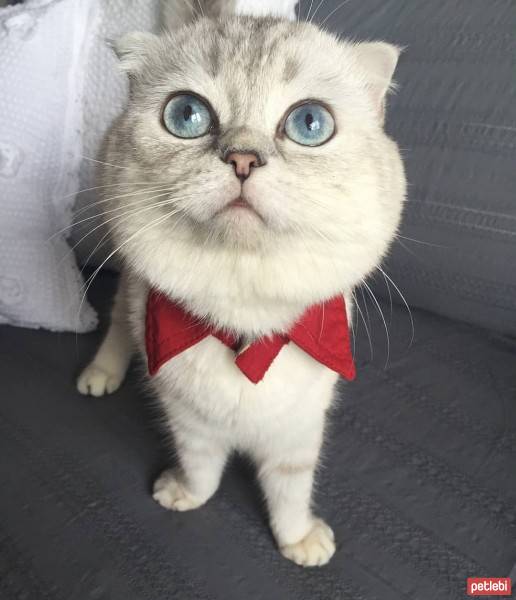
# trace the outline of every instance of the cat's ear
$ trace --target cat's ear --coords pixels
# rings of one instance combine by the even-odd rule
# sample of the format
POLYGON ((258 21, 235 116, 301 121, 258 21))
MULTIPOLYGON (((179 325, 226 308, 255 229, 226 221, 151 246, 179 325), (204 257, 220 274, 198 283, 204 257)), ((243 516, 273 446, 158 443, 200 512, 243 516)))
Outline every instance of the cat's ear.
POLYGON ((392 80, 402 48, 383 42, 364 42, 356 45, 355 50, 359 64, 366 74, 366 85, 379 112, 381 120, 383 121, 385 110, 385 100, 387 93, 393 86, 392 80))
POLYGON ((158 42, 158 37, 152 33, 144 32, 132 32, 125 34, 122 38, 110 43, 110 44, 119 59, 121 69, 130 75, 136 75, 143 69, 150 54, 156 46, 158 42))

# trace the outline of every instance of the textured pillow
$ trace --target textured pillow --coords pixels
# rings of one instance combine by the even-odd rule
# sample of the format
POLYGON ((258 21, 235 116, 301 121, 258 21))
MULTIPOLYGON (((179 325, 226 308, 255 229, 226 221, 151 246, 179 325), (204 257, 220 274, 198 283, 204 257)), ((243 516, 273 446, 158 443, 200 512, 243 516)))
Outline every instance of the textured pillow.
POLYGON ((391 99, 388 115, 388 129, 403 148, 410 182, 409 199, 401 236, 395 245, 386 270, 405 295, 409 303, 452 317, 514 334, 516 329, 516 2, 509 0, 410 0, 365 0, 343 3, 339 0, 325 0, 315 18, 339 33, 365 39, 381 38, 407 47, 395 76, 402 90, 391 99))
POLYGON ((81 93, 83 81, 83 59, 90 41, 90 24, 95 16, 95 2, 80 0, 31 0, 21 6, 0 8, 0 323, 82 332, 92 329, 96 324, 96 315, 86 301, 82 302, 83 282, 62 230, 70 226, 74 195, 78 188, 77 172, 81 157, 81 93))

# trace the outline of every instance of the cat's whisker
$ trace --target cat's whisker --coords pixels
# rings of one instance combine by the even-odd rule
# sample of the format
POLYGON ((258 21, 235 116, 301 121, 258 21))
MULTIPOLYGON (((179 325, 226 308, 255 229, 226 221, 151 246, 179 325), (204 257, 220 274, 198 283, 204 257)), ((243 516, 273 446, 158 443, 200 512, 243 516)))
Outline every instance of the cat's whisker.
MULTIPOLYGON (((128 211, 122 215, 118 215, 102 223, 98 228, 112 221, 118 220, 118 225, 151 210, 157 208, 175 204, 177 200, 188 198, 190 196, 185 196, 183 197, 166 200, 162 200, 144 208, 136 209, 132 211, 128 211)), ((95 248, 88 257, 87 262, 101 246, 103 241, 110 235, 111 231, 108 231, 101 239, 95 248)), ((180 213, 182 209, 180 207, 173 213, 175 214, 180 213)), ((170 216, 169 212, 166 216, 170 216)))
POLYGON ((69 193, 57 199, 58 201, 62 200, 88 192, 108 188, 120 186, 143 185, 154 185, 153 182, 136 182, 132 183, 117 183, 101 185, 83 189, 69 193))
MULTIPOLYGON (((347 306, 346 307, 348 312, 349 328, 350 326, 352 336, 356 335, 355 334, 354 321, 354 312, 353 314, 353 318, 349 319, 351 307, 347 306)), ((345 296, 343 294, 344 300, 346 300, 345 296)))
MULTIPOLYGON (((81 274, 82 274, 92 258, 108 241, 110 237, 111 232, 109 229, 101 238, 94 248, 92 250, 86 259, 83 267, 81 270, 81 274)), ((119 224, 124 222, 137 216, 146 211, 146 209, 141 209, 130 214, 126 214, 122 216, 117 216, 116 219, 120 219, 119 224)), ((158 207, 167 205, 172 203, 168 201, 162 201, 157 203, 156 203, 149 207, 145 207, 149 210, 154 209, 158 207)), ((97 226, 94 230, 105 225, 105 223, 100 224, 102 225, 97 226)), ((94 232, 90 232, 89 235, 94 232)))
POLYGON ((341 4, 331 11, 321 23, 320 26, 323 27, 326 23, 333 15, 350 1, 351 0, 344 0, 341 4))
POLYGON ((385 278, 390 282, 400 297, 404 304, 408 312, 411 324, 411 339, 409 344, 409 348, 413 344, 415 336, 415 329, 413 316, 409 305, 399 288, 389 275, 379 266, 376 266, 377 270, 382 273, 385 278))
MULTIPOLYGON (((159 201, 143 208, 138 208, 131 210, 126 210, 123 213, 102 221, 102 222, 91 229, 76 242, 65 255, 59 264, 68 257, 70 253, 74 252, 79 245, 84 242, 87 238, 98 230, 104 227, 109 223, 117 220, 121 223, 148 210, 156 208, 163 205, 171 204, 173 202, 167 201, 159 201)), ((81 270, 81 274, 94 254, 103 244, 102 242, 111 234, 109 230, 101 239, 97 245, 87 258, 85 264, 81 270)), ((161 195, 151 198, 145 200, 147 201, 160 197, 161 195)), ((124 207, 125 210, 128 207, 124 207)))
POLYGON ((201 0, 196 0, 200 11, 201 16, 204 18, 206 17, 206 15, 203 8, 201 0))
MULTIPOLYGON (((155 182, 146 188, 135 191, 134 190, 125 194, 121 195, 113 196, 90 203, 86 206, 74 212, 74 218, 83 213, 86 212, 92 208, 111 201, 116 198, 122 198, 152 192, 159 188, 152 187, 158 185, 161 187, 158 189, 169 189, 171 193, 176 190, 181 188, 179 185, 170 183, 166 184, 163 182, 155 182)), ((131 185, 129 184, 121 184, 124 185, 131 185)))
POLYGON ((364 291, 362 287, 359 287, 362 298, 364 302, 364 309, 370 331, 372 332, 371 318, 370 317, 367 301, 364 291))
POLYGON ((356 307, 361 318, 364 324, 369 343, 370 349, 371 361, 374 357, 372 340, 371 333, 369 329, 362 310, 359 304, 358 299, 354 291, 352 291, 352 295, 354 299, 356 307))
POLYGON ((419 244, 433 247, 446 249, 450 247, 447 246, 439 245, 433 243, 415 239, 413 238, 404 236, 399 234, 395 234, 395 238, 401 239, 415 243, 419 244))
MULTIPOLYGON (((359 311, 355 310, 351 321, 351 325, 353 336, 353 355, 355 358, 356 354, 356 341, 358 334, 358 312, 359 311)), ((353 297, 353 292, 352 295, 353 297)))
POLYGON ((405 251, 418 260, 421 260, 419 256, 413 251, 404 244, 401 240, 397 239, 395 239, 395 243, 396 241, 405 251))
MULTIPOLYGON (((131 167, 116 165, 115 164, 85 156, 82 156, 82 159, 97 164, 99 164, 113 168, 124 170, 129 170, 133 169, 131 167)), ((144 172, 151 172, 150 169, 143 169, 144 172)))
POLYGON ((310 14, 313 7, 314 0, 311 0, 310 3, 309 8, 306 19, 308 21, 310 21, 310 14))
POLYGON ((327 0, 320 0, 320 1, 315 10, 313 14, 311 20, 310 18, 310 23, 314 23, 313 22, 319 10, 325 2, 327 0))
POLYGON ((516 127, 504 125, 496 125, 485 122, 469 122, 468 125, 470 125, 484 127, 487 129, 507 131, 516 132, 516 127))
POLYGON ((390 309, 390 315, 389 324, 392 325, 393 315, 393 301, 392 294, 389 283, 383 272, 382 271, 382 275, 385 282, 389 299, 390 309))
POLYGON ((389 363, 390 357, 390 346, 391 348, 390 336, 386 320, 380 305, 375 295, 370 287, 365 280, 362 280, 362 283, 365 287, 372 299, 381 317, 386 334, 387 344, 387 355, 385 365, 385 370, 387 368, 389 363))
MULTIPOLYGON (((132 205, 121 207, 116 210, 123 212, 112 217, 104 220, 93 228, 80 239, 72 248, 73 250, 82 243, 85 239, 91 235, 97 230, 116 220, 120 220, 122 222, 123 217, 133 217, 167 203, 167 201, 161 201, 147 205, 143 208, 135 208, 132 210, 128 210, 132 206, 141 205, 144 201, 141 201, 132 205)), ((146 202, 168 195, 168 191, 167 193, 158 195, 145 199, 146 202)), ((110 212, 114 212, 115 208, 113 211, 107 211, 103 214, 108 214, 110 212)))
MULTIPOLYGON (((74 220, 71 224, 54 233, 47 241, 48 242, 69 230, 85 222, 103 217, 107 214, 123 210, 128 207, 138 205, 146 202, 149 198, 145 198, 134 203, 130 203, 123 206, 98 213, 85 218, 78 221, 74 220)), ((167 187, 162 189, 148 190, 112 197, 105 200, 106 203, 114 199, 123 198, 144 193, 152 193, 164 191, 168 194, 170 191, 167 187)), ((76 217, 80 211, 74 216, 76 217)))
POLYGON ((83 294, 77 313, 77 319, 79 319, 87 294, 93 282, 107 262, 124 247, 139 235, 143 234, 151 228, 157 226, 172 216, 176 214, 175 210, 155 219, 145 226, 134 233, 114 250, 109 254, 107 258, 103 260, 99 267, 97 267, 92 275, 88 279, 83 287, 85 287, 83 294))
MULTIPOLYGON (((97 218, 100 218, 105 215, 114 212, 122 210, 127 207, 134 206, 144 203, 148 200, 147 194, 163 193, 163 195, 172 193, 174 191, 168 186, 165 187, 149 189, 136 192, 132 192, 127 194, 118 195, 110 197, 94 205, 90 205, 87 209, 97 208, 102 203, 108 203, 117 200, 132 198, 130 202, 114 208, 110 209, 91 215, 73 223, 74 226, 79 225, 83 222, 97 218), (145 195, 145 197, 135 200, 134 196, 145 195)), ((75 215, 76 218, 82 211, 79 211, 75 215)))

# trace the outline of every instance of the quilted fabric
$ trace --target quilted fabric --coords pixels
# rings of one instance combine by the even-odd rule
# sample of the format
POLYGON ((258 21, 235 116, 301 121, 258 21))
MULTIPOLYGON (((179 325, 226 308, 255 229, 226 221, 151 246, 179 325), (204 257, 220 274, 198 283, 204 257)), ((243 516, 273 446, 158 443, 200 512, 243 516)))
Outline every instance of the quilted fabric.
MULTIPOLYGON (((87 399, 75 392, 74 373, 94 352, 103 332, 80 336, 77 347, 75 336, 0 327, 0 378, 3 387, 0 414, 0 600, 466 600, 466 577, 508 576, 516 560, 516 402, 516 341, 421 311, 414 311, 416 338, 410 348, 411 324, 405 310, 395 305, 390 323, 391 349, 387 370, 383 323, 370 314, 374 360, 362 325, 356 343, 358 377, 354 383, 341 383, 330 418, 315 499, 318 512, 333 525, 338 541, 337 553, 326 568, 305 570, 290 563, 278 553, 267 525, 261 494, 246 463, 232 460, 218 492, 203 508, 186 514, 164 511, 151 497, 152 481, 173 456, 154 400, 139 383, 137 369, 119 391, 111 398, 87 399)), ((104 275, 96 289, 101 315, 105 316, 110 284, 104 275)), ((381 307, 389 316, 389 304, 381 307)))
POLYGON ((62 231, 71 224, 74 195, 78 187, 77 173, 81 157, 80 125, 81 121, 82 60, 90 42, 89 25, 95 17, 96 2, 79 0, 31 0, 22 6, 0 9, 0 229, 0 322, 35 327, 82 332, 92 329, 96 324, 96 315, 87 302, 81 302, 83 282, 62 231))
MULTIPOLYGON (((514 334, 516 330, 516 105, 516 3, 512 0, 412 0, 367 0, 343 2, 325 0, 315 18, 342 35, 363 39, 381 38, 406 47, 395 75, 401 90, 391 98, 388 116, 388 130, 402 147, 408 171, 409 200, 400 237, 395 244, 387 270, 410 303, 452 317, 514 334)), ((382 280, 377 287, 385 292, 385 286, 382 280)), ((302 1, 306 11, 310 3, 302 1)))

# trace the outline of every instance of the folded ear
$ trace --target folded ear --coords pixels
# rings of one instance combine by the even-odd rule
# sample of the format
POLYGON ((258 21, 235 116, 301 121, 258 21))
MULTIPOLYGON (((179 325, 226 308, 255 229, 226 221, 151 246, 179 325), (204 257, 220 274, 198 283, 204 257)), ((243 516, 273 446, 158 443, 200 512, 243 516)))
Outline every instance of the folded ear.
POLYGON ((383 120, 385 108, 385 98, 387 93, 392 86, 392 78, 402 49, 393 45, 383 42, 372 42, 368 43, 361 43, 356 46, 357 58, 359 64, 366 74, 367 87, 371 94, 373 101, 378 108, 381 119, 383 120))
POLYGON ((130 75, 136 75, 143 69, 150 54, 156 46, 158 41, 158 37, 152 33, 144 32, 132 32, 126 34, 117 41, 110 43, 120 61, 120 68, 130 75))

